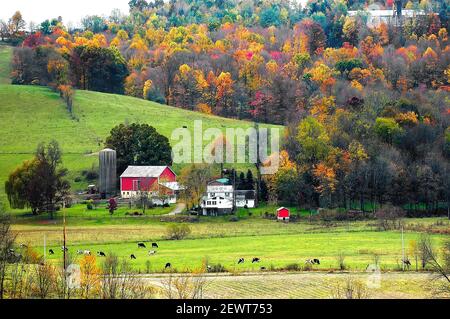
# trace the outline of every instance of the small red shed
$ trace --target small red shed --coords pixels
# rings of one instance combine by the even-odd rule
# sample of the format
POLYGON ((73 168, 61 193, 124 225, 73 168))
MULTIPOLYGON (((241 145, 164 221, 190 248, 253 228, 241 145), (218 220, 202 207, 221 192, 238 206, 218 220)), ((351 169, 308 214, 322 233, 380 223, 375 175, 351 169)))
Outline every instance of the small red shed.
POLYGON ((289 221, 290 213, 289 209, 288 209, 284 207, 279 207, 281 208, 277 209, 277 219, 280 220, 285 221, 289 221))

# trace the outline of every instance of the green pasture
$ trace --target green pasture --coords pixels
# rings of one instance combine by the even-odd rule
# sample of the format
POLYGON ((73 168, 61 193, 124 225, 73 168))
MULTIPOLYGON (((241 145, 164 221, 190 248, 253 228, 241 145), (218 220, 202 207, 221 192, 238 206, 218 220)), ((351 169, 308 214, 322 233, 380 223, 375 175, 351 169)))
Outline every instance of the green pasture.
POLYGON ((12 47, 0 44, 0 84, 8 84, 11 82, 10 79, 10 64, 12 57, 12 47))
MULTIPOLYGON (((124 258, 129 258, 132 253, 138 258, 130 261, 136 271, 144 272, 149 261, 151 272, 161 272, 167 261, 171 263, 175 271, 190 271, 200 268, 205 261, 212 265, 221 263, 231 272, 258 271, 262 265, 268 269, 272 267, 281 268, 296 262, 300 267, 304 267, 305 258, 319 258, 322 264, 313 266, 313 269, 338 269, 337 257, 341 252, 345 257, 345 263, 349 270, 364 270, 368 264, 373 263, 375 254, 379 255, 381 268, 385 270, 399 270, 402 253, 401 236, 399 232, 365 232, 342 232, 316 233, 312 232, 286 235, 247 236, 220 238, 190 239, 177 241, 171 240, 157 240, 159 247, 156 254, 149 256, 148 252, 151 248, 151 239, 146 237, 147 249, 137 248, 137 242, 105 243, 88 243, 77 245, 70 245, 69 249, 73 254, 78 249, 88 249, 94 252, 101 251, 107 253, 113 253, 124 258), (250 260, 254 257, 259 257, 262 262, 253 264, 250 260), (245 263, 237 266, 237 261, 240 257, 245 258, 245 263)), ((56 252, 54 256, 48 256, 50 260, 57 262, 61 257, 60 245, 48 246, 56 252)), ((405 243, 418 239, 418 233, 405 233, 405 243)), ((434 242, 439 245, 445 237, 433 235, 434 242)), ((37 249, 43 252, 43 247, 38 245, 37 249)), ((101 263, 101 256, 97 259, 101 263)))

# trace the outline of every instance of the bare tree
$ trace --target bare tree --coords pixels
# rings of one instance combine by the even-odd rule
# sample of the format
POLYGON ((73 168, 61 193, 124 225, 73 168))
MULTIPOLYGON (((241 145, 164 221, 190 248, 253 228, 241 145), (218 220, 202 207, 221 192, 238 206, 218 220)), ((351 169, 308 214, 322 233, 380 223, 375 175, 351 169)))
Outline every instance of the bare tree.
POLYGON ((336 285, 332 287, 331 292, 332 298, 337 299, 369 299, 370 295, 366 285, 360 280, 353 278, 349 276, 345 279, 341 281, 338 281, 336 285))
MULTIPOLYGON (((11 230, 11 222, 10 217, 0 212, 0 299, 3 299, 5 291, 5 281, 7 272, 8 264, 11 259, 13 252, 13 245, 15 240, 15 236, 13 234, 11 230)), ((0 210, 2 209, 0 206, 0 210)))
POLYGON ((389 205, 385 205, 384 207, 380 208, 376 211, 375 216, 378 222, 378 226, 380 229, 385 231, 393 229, 400 229, 403 221, 402 218, 406 215, 402 208, 389 205))
POLYGON ((340 251, 336 257, 337 265, 338 263, 338 268, 341 270, 346 270, 347 267, 345 263, 345 257, 344 253, 340 251))
POLYGON ((8 25, 5 21, 1 20, 0 21, 0 37, 1 41, 6 41, 4 40, 10 36, 8 25))
POLYGON ((102 273, 101 288, 101 295, 103 299, 113 299, 117 298, 118 294, 119 285, 117 279, 119 276, 119 261, 117 256, 109 252, 107 256, 101 266, 102 273))
POLYGON ((183 239, 188 236, 191 232, 191 228, 186 224, 176 225, 178 224, 172 224, 168 226, 167 227, 167 235, 168 239, 175 240, 179 240, 183 239))
POLYGON ((427 234, 421 234, 418 244, 418 254, 421 262, 421 266, 424 270, 428 264, 435 256, 434 247, 433 249, 433 244, 429 235, 427 234))
POLYGON ((207 285, 206 279, 204 275, 204 270, 196 273, 185 275, 185 274, 177 276, 172 274, 163 282, 163 292, 165 296, 169 299, 202 299, 204 290, 207 285))
POLYGON ((55 270, 53 266, 47 263, 41 264, 36 264, 34 270, 35 278, 34 282, 38 297, 42 299, 48 298, 52 291, 53 286, 55 282, 55 270))
POLYGON ((17 262, 11 266, 9 286, 8 290, 9 294, 9 298, 14 299, 23 299, 28 297, 30 293, 32 284, 33 282, 33 278, 29 271, 27 271, 27 266, 21 262, 17 262))
POLYGON ((424 254, 428 257, 428 263, 435 274, 432 281, 434 283, 433 288, 435 294, 437 295, 450 296, 450 240, 447 239, 443 244, 442 255, 442 262, 439 261, 437 255, 434 251, 431 245, 431 241, 424 243, 426 244, 421 248, 425 250, 424 254))
POLYGON ((101 267, 102 271, 101 288, 101 295, 103 299, 142 299, 150 297, 153 291, 148 287, 145 284, 142 280, 134 275, 131 270, 131 266, 126 259, 119 260, 119 259, 116 255, 109 253, 101 267))
POLYGON ((59 267, 55 268, 55 291, 59 299, 69 299, 75 296, 77 288, 71 285, 69 276, 70 276, 67 266, 71 265, 76 263, 76 256, 72 253, 67 253, 62 257, 65 258, 65 263, 60 264, 59 267), (66 268, 63 266, 66 265, 66 268))

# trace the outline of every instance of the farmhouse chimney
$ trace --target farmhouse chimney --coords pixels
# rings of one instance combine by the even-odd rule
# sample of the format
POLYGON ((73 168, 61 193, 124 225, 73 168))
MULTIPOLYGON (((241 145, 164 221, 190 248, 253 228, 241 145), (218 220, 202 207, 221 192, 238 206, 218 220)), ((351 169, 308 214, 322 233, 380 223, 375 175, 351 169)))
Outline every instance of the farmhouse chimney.
POLYGON ((108 196, 114 195, 116 192, 116 151, 108 148, 99 152, 99 191, 102 198, 106 198, 108 196))

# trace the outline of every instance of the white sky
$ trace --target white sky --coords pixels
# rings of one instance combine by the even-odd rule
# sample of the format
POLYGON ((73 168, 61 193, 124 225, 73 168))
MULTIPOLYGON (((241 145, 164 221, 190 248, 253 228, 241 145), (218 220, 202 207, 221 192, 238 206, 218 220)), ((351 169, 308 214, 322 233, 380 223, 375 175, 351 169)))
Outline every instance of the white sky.
MULTIPOLYGON (((18 10, 21 12, 24 19, 27 23, 32 22, 38 24, 47 19, 56 18, 61 15, 65 24, 70 23, 75 26, 79 25, 81 18, 87 15, 95 15, 108 16, 113 9, 119 9, 124 13, 128 13, 128 4, 129 0, 0 0, 0 19, 7 20, 18 10)), ((308 0, 297 0, 303 4, 308 0)))
POLYGON ((0 0, 0 19, 6 20, 12 16, 18 9, 21 13, 27 24, 31 21, 35 23, 40 23, 45 20, 55 18, 62 16, 64 24, 70 22, 75 25, 78 25, 82 17, 89 15, 103 15, 108 16, 114 8, 120 9, 124 13, 128 13, 128 4, 129 0, 0 0))

